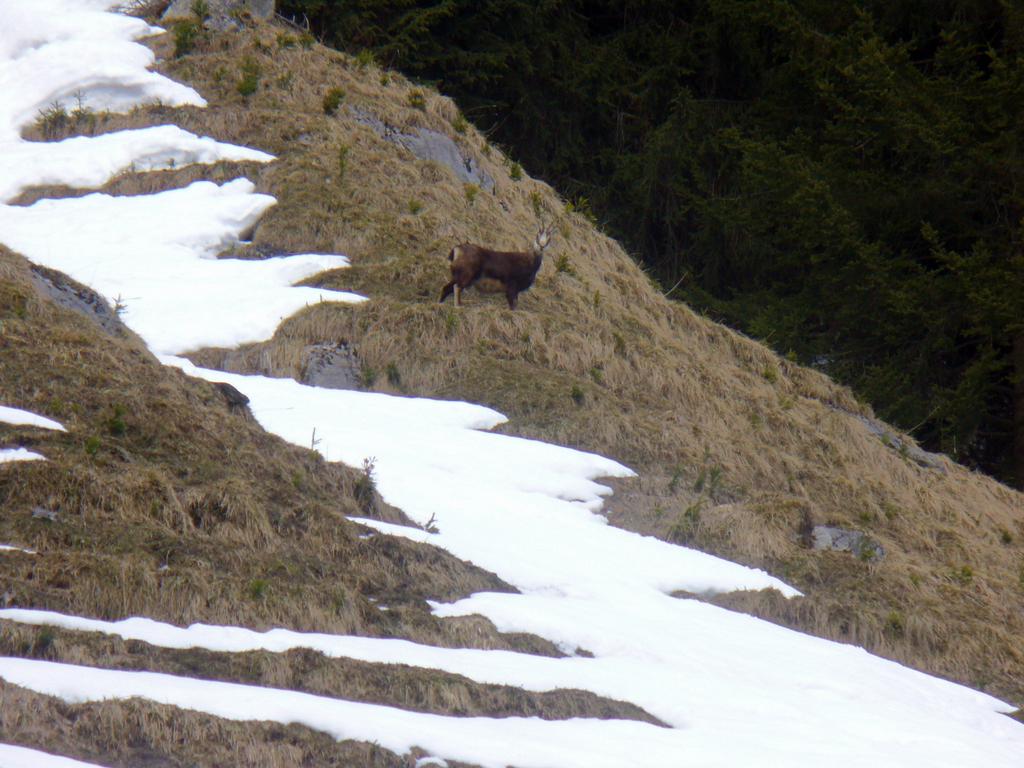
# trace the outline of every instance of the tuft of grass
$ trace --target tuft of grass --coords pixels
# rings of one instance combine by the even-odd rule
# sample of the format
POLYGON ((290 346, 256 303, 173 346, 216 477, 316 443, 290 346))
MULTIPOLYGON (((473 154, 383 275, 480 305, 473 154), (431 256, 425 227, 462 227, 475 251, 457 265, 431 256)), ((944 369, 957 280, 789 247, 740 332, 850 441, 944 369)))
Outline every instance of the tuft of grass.
POLYGON ((509 172, 510 178, 514 181, 520 181, 523 177, 523 169, 518 161, 513 161, 509 168, 509 172))
POLYGON ((777 368, 772 363, 767 363, 762 371, 762 375, 765 380, 774 385, 778 380, 779 376, 777 368))
POLYGON ((243 60, 240 70, 241 76, 236 86, 237 93, 246 98, 257 92, 261 73, 261 69, 258 61, 251 57, 247 56, 243 60))
POLYGON ((362 49, 356 54, 355 59, 357 65, 360 70, 363 70, 370 66, 374 65, 376 63, 374 53, 368 49, 362 49))
POLYGON ((569 258, 566 253, 560 253, 555 260, 555 268, 557 273, 562 274, 566 274, 574 277, 576 276, 576 272, 572 266, 569 258))
POLYGON ((570 398, 577 407, 582 406, 585 401, 585 395, 583 389, 578 384, 574 384, 570 391, 570 398))
POLYGON ((542 203, 542 196, 536 189, 530 192, 530 202, 534 215, 538 218, 540 218, 543 210, 542 203))
POLYGON ((269 584, 268 580, 261 578, 255 578, 250 581, 247 587, 247 593, 250 599, 256 601, 261 601, 265 599, 269 590, 269 584))
POLYGON ((347 169, 348 161, 350 150, 349 146, 342 144, 344 145, 339 146, 337 154, 339 181, 344 177, 347 169))
POLYGON ((465 134, 468 128, 468 123, 460 111, 451 123, 454 130, 460 135, 465 134))
POLYGON ((83 447, 86 454, 90 456, 95 456, 98 452, 101 445, 101 440, 97 435, 93 435, 86 439, 83 447))
POLYGON ((669 540, 680 544, 690 544, 696 537, 699 529, 704 501, 703 497, 689 505, 673 523, 668 533, 669 540))
POLYGON ((201 22, 206 21, 210 16, 210 8, 207 0, 193 0, 190 7, 191 13, 201 22))
POLYGON ((378 375, 376 370, 371 366, 367 364, 364 364, 360 372, 360 382, 364 389, 371 389, 375 384, 378 375))
POLYGON ((407 97, 407 102, 409 106, 422 111, 426 111, 426 99, 422 91, 418 90, 412 90, 407 97))
POLYGON ((194 50, 197 43, 202 32, 202 23, 196 19, 184 19, 175 23, 172 29, 172 33, 174 38, 174 58, 180 58, 190 53, 194 50))
POLYGON ((468 183, 464 185, 464 192, 466 200, 469 205, 472 205, 476 199, 480 189, 476 184, 468 183))
POLYGON ((283 50, 293 48, 297 46, 299 41, 295 36, 285 32, 280 32, 277 36, 277 44, 279 49, 283 50))
POLYGON ((420 200, 414 198, 409 200, 408 205, 408 210, 411 215, 417 215, 423 211, 424 205, 420 200))
POLYGON ((300 34, 299 39, 299 45, 305 50, 310 50, 316 42, 316 38, 312 34, 307 31, 300 34))
POLYGON ((394 362, 389 362, 386 368, 385 372, 388 383, 393 387, 400 388, 402 382, 400 372, 397 366, 394 362))
POLYGON ((332 116, 336 113, 345 96, 345 91, 338 87, 333 87, 328 90, 323 98, 322 107, 325 115, 332 116))
POLYGON ((127 424, 124 418, 126 411, 124 406, 116 403, 113 407, 113 412, 111 416, 107 421, 107 430, 112 436, 121 437, 127 433, 127 424))

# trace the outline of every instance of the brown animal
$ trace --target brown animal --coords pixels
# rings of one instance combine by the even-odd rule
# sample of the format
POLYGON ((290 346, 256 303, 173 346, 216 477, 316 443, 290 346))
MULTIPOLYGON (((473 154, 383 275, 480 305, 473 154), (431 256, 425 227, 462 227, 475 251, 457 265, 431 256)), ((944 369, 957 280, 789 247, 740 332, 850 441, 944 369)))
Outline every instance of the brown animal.
POLYGON ((463 290, 475 285, 482 291, 500 291, 505 293, 510 309, 516 309, 518 295, 532 285, 542 264, 543 252, 550 242, 554 226, 545 226, 539 231, 530 252, 509 252, 497 251, 477 245, 465 243, 452 248, 448 256, 452 278, 442 289, 440 299, 442 303, 454 292, 456 305, 461 306, 461 295, 463 290))

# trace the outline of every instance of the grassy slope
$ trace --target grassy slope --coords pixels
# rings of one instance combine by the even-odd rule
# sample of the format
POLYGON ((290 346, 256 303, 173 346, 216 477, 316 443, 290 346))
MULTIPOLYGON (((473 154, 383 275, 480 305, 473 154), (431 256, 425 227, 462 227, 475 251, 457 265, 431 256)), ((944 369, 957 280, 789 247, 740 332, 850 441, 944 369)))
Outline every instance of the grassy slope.
MULTIPOLYGON (((94 131, 173 120, 187 129, 272 151, 281 159, 268 166, 223 165, 117 178, 106 191, 132 194, 244 174, 281 200, 254 232, 255 244, 286 250, 348 253, 354 267, 322 278, 320 284, 366 292, 373 302, 313 307, 285 324, 272 341, 235 353, 202 349, 191 356, 202 364, 281 375, 299 375, 308 343, 344 340, 354 343, 379 390, 468 399, 497 407, 513 417, 508 430, 598 451, 631 464, 642 477, 619 483, 609 509, 613 522, 768 568, 808 592, 807 598, 785 602, 770 594, 729 595, 722 602, 829 637, 854 641, 886 656, 1021 700, 1024 675, 1023 497, 950 463, 945 474, 919 468, 869 434, 850 414, 865 412, 848 391, 665 299, 622 250, 538 181, 511 179, 505 158, 471 127, 460 134, 454 105, 428 90, 423 110, 409 102, 415 87, 395 75, 316 46, 306 51, 280 28, 265 26, 205 38, 193 54, 173 60, 169 37, 154 40, 166 72, 197 87, 211 102, 208 110, 150 108, 97 121, 94 131), (561 231, 536 284, 512 314, 499 298, 468 294, 464 309, 436 305, 451 244, 464 238, 508 248, 526 246, 541 219, 557 219, 561 231), (469 193, 446 168, 417 160, 351 118, 355 107, 403 128, 422 126, 449 134, 497 180, 496 194, 469 193), (811 520, 867 530, 889 553, 881 563, 801 547, 797 530, 811 520), (259 90, 247 98, 236 90, 246 59, 260 68, 259 90), (321 101, 331 86, 346 90, 338 115, 326 117, 321 101)), ((207 621, 404 637, 435 643, 552 651, 537 639, 502 636, 481 619, 441 622, 430 616, 422 600, 502 587, 494 578, 431 549, 381 537, 361 540, 339 514, 365 511, 357 475, 268 436, 224 403, 216 389, 157 366, 134 337, 113 339, 33 292, 23 259, 5 252, 0 257, 1 321, 0 400, 65 420, 67 435, 0 427, 3 442, 35 446, 52 461, 0 471, 0 539, 41 549, 41 556, 9 555, 0 561, 8 602, 107 617, 139 613, 179 623, 207 621), (30 517, 37 504, 60 512, 57 525, 30 517), (126 432, 111 428, 117 405, 123 409, 126 432), (383 614, 366 599, 372 595, 393 606, 383 614)), ((153 757, 153 765, 222 764, 239 742, 242 764, 400 765, 395 757, 358 744, 339 746, 303 728, 241 725, 135 702, 67 707, 8 686, 0 689, 0 728, 9 739, 121 765, 153 757)), ((238 657, 160 652, 148 646, 0 624, 0 651, 120 667, 157 668, 300 688, 439 712, 644 715, 588 695, 538 697, 435 673, 264 653, 238 657)), ((31 191, 22 202, 77 191, 31 191)))
POLYGON ((307 344, 345 339, 355 344, 378 390, 467 399, 500 408, 513 419, 508 430, 600 452, 631 464, 642 477, 620 484, 608 510, 615 524, 690 544, 783 575, 809 595, 786 603, 769 594, 732 596, 719 601, 833 639, 851 641, 919 668, 1021 700, 1024 688, 1024 496, 946 461, 945 472, 923 469, 869 433, 853 415, 868 412, 847 389, 667 300, 622 249, 538 180, 511 178, 509 161, 470 126, 464 132, 452 101, 389 72, 317 46, 305 50, 283 29, 267 26, 208 39, 193 54, 163 63, 168 73, 195 86, 211 100, 209 110, 186 112, 183 126, 275 152, 279 162, 249 171, 259 187, 280 199, 254 233, 256 244, 294 251, 343 252, 353 257, 354 268, 322 278, 319 284, 364 292, 374 300, 362 306, 322 305, 286 322, 272 341, 234 353, 203 349, 192 356, 202 363, 279 375, 300 375, 307 344), (554 219, 561 230, 535 285, 512 314, 499 296, 469 295, 462 311, 436 304, 452 243, 467 239, 504 248, 525 247, 541 222, 554 219), (445 167, 416 159, 352 117, 366 111, 402 130, 424 127, 447 134, 498 181, 494 195, 469 190, 445 167), (886 548, 884 561, 866 562, 841 553, 819 553, 802 546, 798 532, 809 523, 833 523, 867 532, 886 548), (237 89, 245 61, 256 62, 261 75, 257 92, 245 98, 237 89), (337 115, 324 115, 323 98, 331 87, 346 93, 337 115))

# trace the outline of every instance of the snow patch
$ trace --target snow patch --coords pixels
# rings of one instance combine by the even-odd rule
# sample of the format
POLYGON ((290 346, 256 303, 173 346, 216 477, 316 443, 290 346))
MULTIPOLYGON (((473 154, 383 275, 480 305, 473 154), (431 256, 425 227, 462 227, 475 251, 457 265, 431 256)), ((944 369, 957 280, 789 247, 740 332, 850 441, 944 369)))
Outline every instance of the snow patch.
POLYGON ((0 423, 23 426, 33 426, 45 429, 60 431, 66 431, 65 427, 61 424, 53 420, 25 410, 7 406, 0 405, 0 423))

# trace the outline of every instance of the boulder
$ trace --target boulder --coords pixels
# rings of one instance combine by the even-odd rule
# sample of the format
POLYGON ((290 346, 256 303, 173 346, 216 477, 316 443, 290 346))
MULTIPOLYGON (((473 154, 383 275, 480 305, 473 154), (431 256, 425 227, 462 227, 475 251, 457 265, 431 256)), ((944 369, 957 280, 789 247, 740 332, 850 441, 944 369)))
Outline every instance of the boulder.
POLYGON ((302 382, 309 385, 319 387, 351 390, 360 388, 362 380, 362 369, 357 355, 345 341, 335 344, 325 343, 308 346, 304 351, 305 359, 302 382))
POLYGON ((942 455, 928 452, 922 449, 909 439, 899 434, 883 422, 857 414, 853 414, 859 421, 866 426, 869 432, 876 436, 886 445, 910 460, 922 467, 945 473, 946 469, 942 455))
POLYGON ((884 548, 865 534, 861 532, 842 528, 836 526, 816 525, 811 530, 811 545, 814 550, 846 551, 861 559, 875 561, 883 559, 885 555, 884 548))

